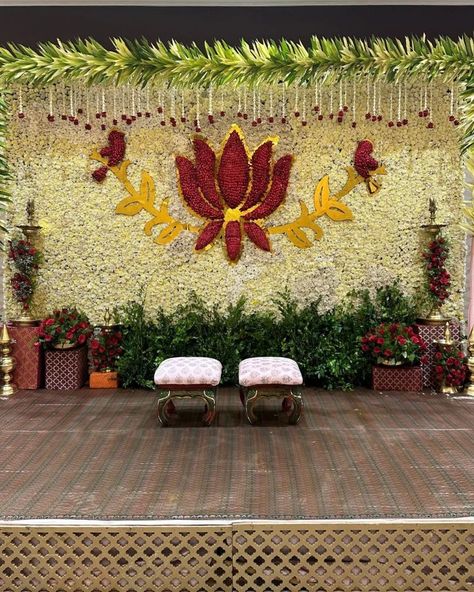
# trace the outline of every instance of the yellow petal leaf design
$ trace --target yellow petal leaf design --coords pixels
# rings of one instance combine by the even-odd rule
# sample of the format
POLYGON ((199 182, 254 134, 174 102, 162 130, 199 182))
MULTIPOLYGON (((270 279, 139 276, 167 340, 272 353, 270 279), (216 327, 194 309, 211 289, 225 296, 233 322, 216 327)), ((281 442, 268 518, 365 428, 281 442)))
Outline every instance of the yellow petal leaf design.
POLYGON ((329 202, 330 195, 329 182, 329 176, 325 175, 319 182, 315 189, 313 199, 314 203, 315 211, 319 216, 325 213, 327 209, 329 202))
POLYGON ((324 234, 322 229, 318 224, 311 220, 306 225, 305 223, 305 227, 309 228, 314 231, 315 238, 316 240, 320 240, 324 234))
POLYGON ((140 186, 140 192, 141 200, 146 204, 153 205, 155 200, 156 194, 155 185, 153 179, 147 171, 142 171, 141 181, 140 186))
POLYGON ((289 239, 296 247, 301 248, 308 248, 312 246, 311 242, 308 238, 305 232, 299 228, 295 227, 291 227, 286 233, 289 239))
POLYGON ((137 200, 135 196, 130 196, 121 200, 117 205, 115 210, 116 214, 121 214, 129 216, 133 216, 139 213, 143 208, 143 204, 137 200))
POLYGON ((162 245, 167 244, 171 242, 183 231, 184 227, 180 222, 174 222, 176 223, 170 224, 163 229, 157 237, 154 242, 162 245))
POLYGON ((350 220, 354 219, 352 213, 349 207, 345 204, 338 201, 332 200, 329 202, 329 206, 327 212, 328 217, 335 221, 350 220))

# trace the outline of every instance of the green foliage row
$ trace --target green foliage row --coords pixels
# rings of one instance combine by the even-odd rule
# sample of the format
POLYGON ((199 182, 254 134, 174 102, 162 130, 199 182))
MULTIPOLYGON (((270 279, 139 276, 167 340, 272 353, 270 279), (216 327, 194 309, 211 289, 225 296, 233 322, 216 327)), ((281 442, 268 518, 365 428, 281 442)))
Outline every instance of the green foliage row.
POLYGON ((412 324, 417 316, 417 305, 413 299, 404 295, 397 284, 379 289, 372 299, 367 290, 352 295, 346 303, 326 312, 320 311, 320 300, 299 306, 286 292, 277 296, 270 311, 249 311, 243 299, 223 310, 217 307, 208 307, 194 296, 184 305, 169 313, 160 310, 153 320, 146 315, 143 303, 131 302, 117 311, 117 320, 123 324, 124 354, 117 364, 124 386, 151 387, 154 371, 162 360, 176 356, 207 356, 219 359, 223 365, 222 383, 237 383, 238 362, 247 357, 260 356, 285 356, 297 361, 304 375, 306 384, 315 384, 328 389, 349 389, 368 382, 370 363, 360 350, 360 338, 372 327, 382 322, 397 321, 412 324))

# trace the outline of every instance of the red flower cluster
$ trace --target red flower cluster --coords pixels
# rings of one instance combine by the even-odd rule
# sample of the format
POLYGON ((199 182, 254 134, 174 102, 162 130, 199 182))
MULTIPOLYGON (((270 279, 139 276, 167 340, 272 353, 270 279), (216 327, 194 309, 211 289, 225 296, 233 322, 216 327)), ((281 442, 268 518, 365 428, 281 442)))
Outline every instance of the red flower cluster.
POLYGON ((450 386, 459 387, 463 385, 466 379, 468 370, 467 363, 467 359, 463 352, 454 344, 437 351, 434 355, 434 360, 435 364, 434 368, 436 380, 440 384, 444 381, 446 385, 450 386))
POLYGON ((271 164, 273 141, 268 140, 259 146, 252 155, 250 161, 239 130, 235 128, 230 134, 223 150, 218 166, 215 152, 204 140, 196 138, 193 143, 195 158, 195 164, 181 155, 176 158, 181 193, 186 203, 196 215, 208 220, 198 237, 195 247, 198 251, 211 244, 223 231, 228 256, 231 261, 235 261, 240 257, 242 246, 242 233, 246 234, 253 243, 263 250, 270 251, 270 242, 261 222, 276 211, 283 201, 286 194, 292 162, 292 156, 288 155, 281 157, 272 168, 271 164))
POLYGON ((72 342, 75 346, 84 344, 92 333, 92 328, 86 315, 78 310, 74 307, 68 307, 55 311, 43 320, 38 328, 38 343, 42 343, 45 347, 57 345, 66 342, 72 342))
POLYGON ((101 371, 114 370, 118 359, 123 352, 123 349, 121 345, 122 339, 122 335, 120 331, 111 332, 103 328, 98 335, 94 336, 90 343, 92 355, 92 360, 93 366, 96 371, 101 371))
POLYGON ((427 250, 423 253, 423 257, 426 262, 426 270, 428 281, 428 287, 431 298, 439 303, 443 303, 450 295, 449 290, 451 283, 451 275, 446 271, 445 262, 449 254, 449 248, 446 240, 442 237, 437 237, 429 243, 427 250))
POLYGON ((374 147, 370 140, 364 140, 359 142, 355 152, 354 161, 354 167, 357 173, 363 178, 370 193, 374 193, 378 190, 380 186, 377 182, 370 174, 379 167, 379 163, 371 156, 374 147))
POLYGON ((121 163, 124 159, 126 146, 124 138, 124 133, 113 129, 109 134, 108 139, 108 145, 100 150, 100 156, 108 158, 107 166, 103 166, 92 173, 92 177, 98 182, 102 182, 106 177, 108 169, 121 163))
POLYGON ((17 302, 21 303, 25 311, 29 309, 36 285, 36 278, 40 264, 42 261, 42 254, 28 240, 22 239, 12 239, 9 244, 9 249, 8 256, 11 265, 16 271, 11 279, 11 284, 14 296, 17 302))
POLYGON ((361 344, 362 350, 373 358, 379 363, 385 360, 391 360, 405 364, 427 363, 427 358, 424 354, 427 348, 426 344, 416 331, 414 327, 408 326, 401 323, 386 323, 374 328, 361 338, 361 344))

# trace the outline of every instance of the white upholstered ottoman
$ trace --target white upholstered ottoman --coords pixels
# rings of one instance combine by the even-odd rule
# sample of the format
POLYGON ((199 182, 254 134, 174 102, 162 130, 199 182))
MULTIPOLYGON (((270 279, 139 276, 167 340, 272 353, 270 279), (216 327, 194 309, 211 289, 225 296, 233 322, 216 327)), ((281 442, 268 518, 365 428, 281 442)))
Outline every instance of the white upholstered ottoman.
POLYGON ((222 371, 222 364, 216 359, 204 357, 175 357, 164 360, 155 371, 154 380, 159 397, 158 404, 158 416, 162 425, 169 425, 169 419, 167 408, 173 398, 190 398, 198 397, 204 399, 206 406, 206 412, 202 421, 207 425, 211 424, 215 416, 217 387, 220 383, 222 371))
POLYGON ((304 380, 298 365, 294 360, 282 357, 256 357, 245 359, 239 363, 239 382, 242 402, 245 406, 247 417, 250 423, 254 424, 257 420, 253 407, 258 398, 265 397, 284 397, 284 410, 288 401, 290 411, 289 422, 294 425, 300 420, 303 404, 301 389, 304 380))

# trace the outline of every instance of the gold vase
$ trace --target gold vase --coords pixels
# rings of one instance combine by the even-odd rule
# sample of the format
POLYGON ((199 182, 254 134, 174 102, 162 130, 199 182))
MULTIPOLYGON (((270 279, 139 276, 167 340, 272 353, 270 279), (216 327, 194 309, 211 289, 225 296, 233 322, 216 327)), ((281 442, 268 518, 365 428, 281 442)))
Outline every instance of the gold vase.
POLYGON ((0 339, 0 372, 2 373, 0 389, 0 397, 7 397, 13 394, 17 391, 16 385, 12 381, 12 377, 11 375, 16 364, 14 357, 11 354, 11 346, 12 342, 5 324, 4 323, 0 339))

